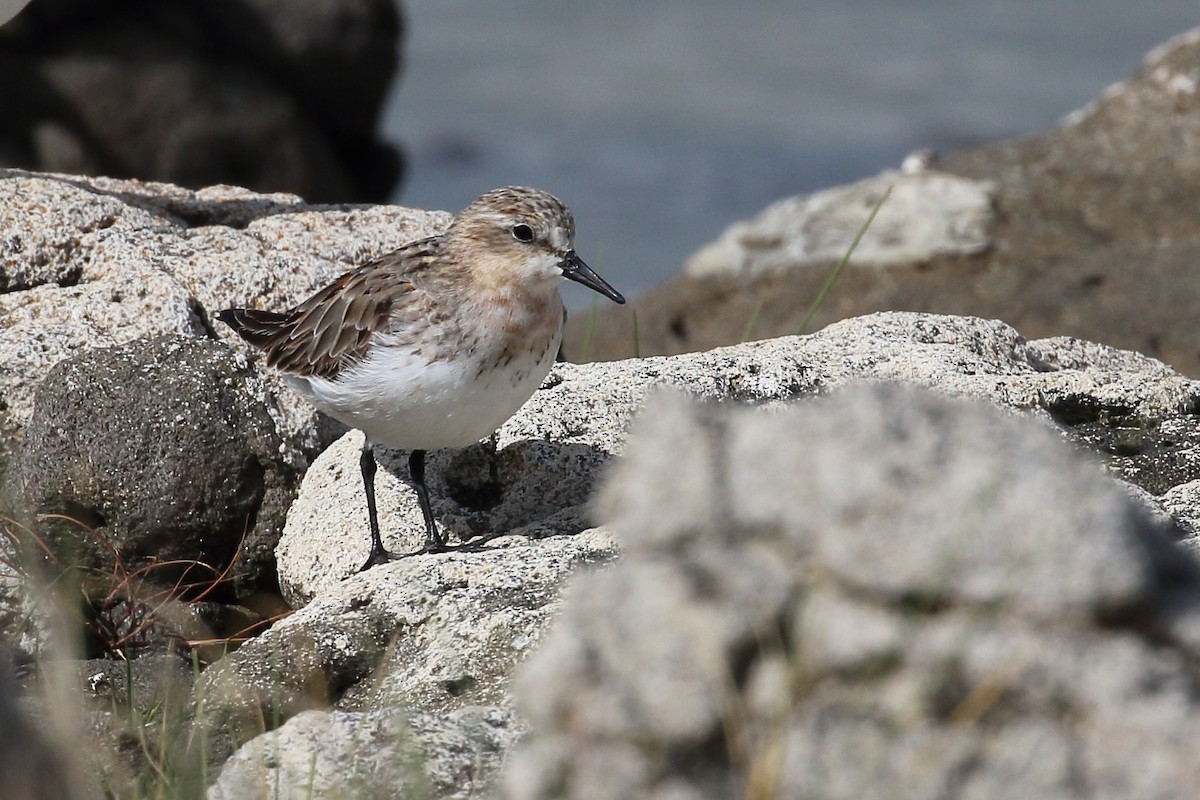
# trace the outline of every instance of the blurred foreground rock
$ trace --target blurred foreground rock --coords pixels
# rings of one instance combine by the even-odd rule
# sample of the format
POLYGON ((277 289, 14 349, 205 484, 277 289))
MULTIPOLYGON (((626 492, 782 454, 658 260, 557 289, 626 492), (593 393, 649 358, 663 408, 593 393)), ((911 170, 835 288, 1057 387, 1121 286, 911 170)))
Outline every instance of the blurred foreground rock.
POLYGON ((1200 775, 1190 749, 1200 731, 1200 680, 1192 666, 1200 652, 1200 564, 1173 544, 1174 526, 1154 520, 1109 478, 1070 450, 1048 429, 983 406, 891 386, 853 388, 780 413, 697 405, 676 398, 660 400, 646 413, 604 492, 600 513, 619 534, 624 555, 613 568, 572 580, 559 622, 519 676, 517 704, 532 728, 504 773, 508 798, 686 798, 1191 797, 1200 775))
POLYGON ((57 729, 49 715, 41 715, 40 719, 34 718, 18 692, 14 678, 15 666, 12 657, 16 652, 4 642, 0 642, 0 720, 4 721, 0 728, 0 796, 8 800, 40 800, 51 797, 67 800, 82 800, 93 796, 87 789, 79 766, 70 756, 71 749, 59 737, 47 736, 47 732, 57 729))

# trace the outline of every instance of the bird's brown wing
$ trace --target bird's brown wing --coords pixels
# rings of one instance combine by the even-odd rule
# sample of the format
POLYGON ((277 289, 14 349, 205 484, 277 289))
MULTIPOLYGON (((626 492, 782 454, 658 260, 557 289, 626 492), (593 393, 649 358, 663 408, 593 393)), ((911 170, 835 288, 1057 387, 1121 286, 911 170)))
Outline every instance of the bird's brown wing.
POLYGON ((418 291, 410 279, 436 260, 440 245, 439 237, 409 244, 385 256, 349 271, 291 310, 283 313, 246 309, 231 309, 220 312, 219 318, 228 324, 246 341, 266 354, 267 365, 295 375, 333 378, 344 368, 363 357, 373 335, 386 328, 392 311, 400 304, 412 302, 418 291))

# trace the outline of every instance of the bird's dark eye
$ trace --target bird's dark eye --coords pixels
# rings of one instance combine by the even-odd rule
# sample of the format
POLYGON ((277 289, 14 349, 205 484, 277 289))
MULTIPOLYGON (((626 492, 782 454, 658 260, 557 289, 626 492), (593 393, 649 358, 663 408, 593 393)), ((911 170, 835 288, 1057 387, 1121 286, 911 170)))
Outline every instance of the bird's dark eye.
POLYGON ((513 225, 512 232, 513 237, 519 241, 524 242, 529 242, 533 240, 534 236, 534 232, 530 225, 524 224, 513 225))

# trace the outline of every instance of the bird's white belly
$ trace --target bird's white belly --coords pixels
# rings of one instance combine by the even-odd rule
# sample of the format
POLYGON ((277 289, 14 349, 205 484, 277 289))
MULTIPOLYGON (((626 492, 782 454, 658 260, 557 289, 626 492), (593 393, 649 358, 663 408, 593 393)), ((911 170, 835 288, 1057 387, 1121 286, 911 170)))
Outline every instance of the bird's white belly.
POLYGON ((409 350, 377 348, 360 363, 341 372, 336 380, 314 377, 291 377, 291 384, 317 408, 351 427, 362 430, 370 442, 397 449, 428 449, 466 447, 492 434, 531 397, 550 370, 558 350, 560 331, 543 353, 525 353, 503 366, 482 370, 479 360, 446 358, 432 363, 409 350))

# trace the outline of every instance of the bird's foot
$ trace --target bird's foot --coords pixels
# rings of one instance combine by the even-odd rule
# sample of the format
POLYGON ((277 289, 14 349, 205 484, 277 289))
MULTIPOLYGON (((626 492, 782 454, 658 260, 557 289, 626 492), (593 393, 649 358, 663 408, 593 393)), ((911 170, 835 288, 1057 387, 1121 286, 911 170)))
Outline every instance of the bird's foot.
POLYGON ((420 555, 449 553, 454 552, 476 550, 489 539, 485 538, 453 545, 439 539, 429 538, 420 549, 405 553, 391 553, 381 548, 374 548, 359 572, 365 571, 376 565, 420 555))
POLYGON ((361 573, 373 567, 396 559, 403 556, 390 553, 382 548, 373 548, 365 563, 356 571, 361 573))
POLYGON ((412 555, 439 554, 453 551, 457 548, 448 544, 440 538, 430 538, 427 539, 424 545, 419 549, 406 555, 412 555))

